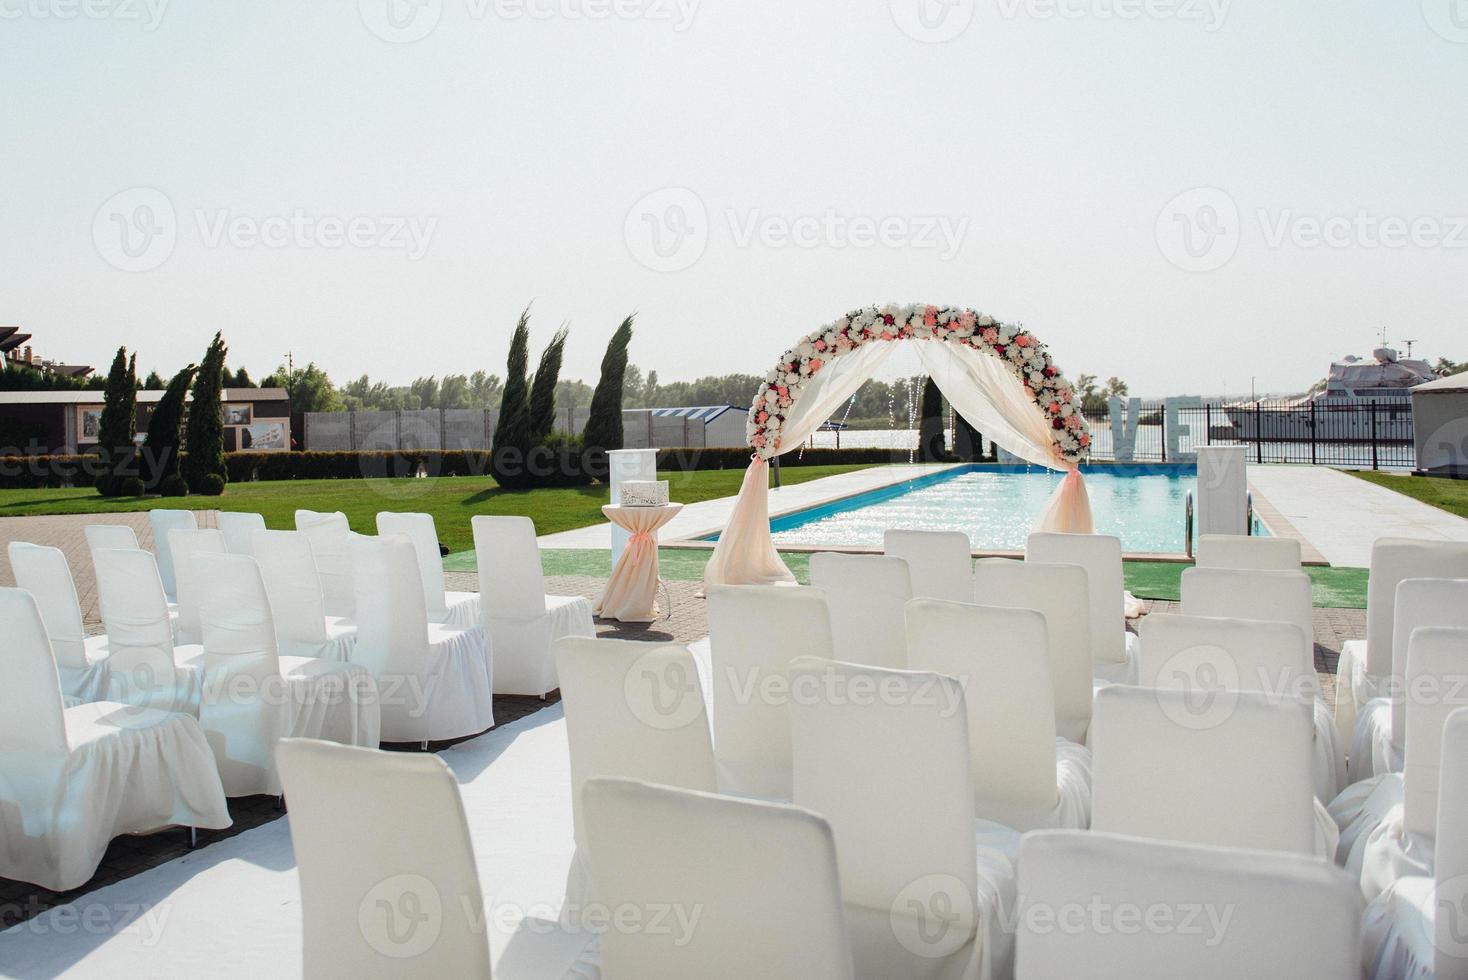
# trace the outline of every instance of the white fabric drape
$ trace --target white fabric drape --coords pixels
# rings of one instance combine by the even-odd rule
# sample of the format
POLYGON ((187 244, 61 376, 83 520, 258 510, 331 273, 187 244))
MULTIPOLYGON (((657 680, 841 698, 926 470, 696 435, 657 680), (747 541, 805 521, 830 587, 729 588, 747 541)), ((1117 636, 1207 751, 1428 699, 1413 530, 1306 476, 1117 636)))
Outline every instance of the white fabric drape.
MULTIPOLYGON (((958 413, 1010 453, 1035 464, 1069 472, 1047 505, 1038 527, 1045 530, 1090 533, 1093 529, 1089 504, 1078 468, 1057 459, 1049 423, 1011 373, 990 354, 941 340, 917 341, 918 353, 929 375, 958 413)), ((769 529, 767 461, 758 454, 748 469, 737 502, 704 573, 704 584, 792 584, 795 580, 774 548, 769 529)), ((803 387, 787 417, 771 457, 799 448, 875 371, 894 349, 894 342, 874 342, 829 361, 817 375, 803 387)))

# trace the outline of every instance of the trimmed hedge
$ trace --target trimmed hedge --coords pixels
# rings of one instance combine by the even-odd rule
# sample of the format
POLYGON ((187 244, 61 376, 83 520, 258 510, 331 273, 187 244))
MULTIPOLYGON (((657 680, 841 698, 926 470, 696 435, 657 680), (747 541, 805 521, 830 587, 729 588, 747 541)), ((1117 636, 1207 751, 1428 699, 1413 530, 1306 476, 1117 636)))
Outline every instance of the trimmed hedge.
MULTIPOLYGON (((237 452, 225 454, 229 482, 410 477, 422 470, 427 476, 486 476, 489 472, 489 452, 482 450, 412 450, 404 451, 278 452, 237 452)), ((101 468, 96 455, 0 456, 0 488, 25 489, 91 486, 101 468)), ((749 465, 749 448, 706 448, 685 447, 658 449, 657 468, 662 471, 685 472, 701 470, 742 469, 749 465)), ((907 463, 908 450, 809 448, 780 457, 781 467, 823 465, 907 463)), ((540 456, 532 463, 545 474, 539 478, 538 486, 582 486, 588 481, 581 473, 582 457, 578 446, 549 447, 550 456, 540 456)))

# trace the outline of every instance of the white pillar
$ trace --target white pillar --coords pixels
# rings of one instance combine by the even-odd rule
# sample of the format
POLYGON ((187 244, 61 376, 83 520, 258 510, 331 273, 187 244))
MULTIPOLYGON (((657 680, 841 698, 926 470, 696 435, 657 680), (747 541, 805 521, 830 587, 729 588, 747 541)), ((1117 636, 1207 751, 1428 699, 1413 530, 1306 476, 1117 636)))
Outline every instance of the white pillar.
POLYGON ((1197 534, 1247 534, 1247 448, 1240 446, 1200 446, 1197 452, 1197 534))
MULTIPOLYGON (((625 481, 651 481, 656 479, 656 449, 623 449, 608 451, 608 463, 611 488, 611 503, 617 506, 621 501, 621 484, 625 481)), ((611 530, 611 561, 613 568, 619 559, 629 537, 629 532, 613 524, 611 530)))

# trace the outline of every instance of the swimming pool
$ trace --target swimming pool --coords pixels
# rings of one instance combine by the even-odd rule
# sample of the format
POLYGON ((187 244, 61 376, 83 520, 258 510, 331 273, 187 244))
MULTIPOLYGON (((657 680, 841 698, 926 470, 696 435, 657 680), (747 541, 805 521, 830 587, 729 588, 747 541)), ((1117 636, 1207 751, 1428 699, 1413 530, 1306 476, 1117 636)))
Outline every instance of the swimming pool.
MULTIPOLYGON (((975 549, 1020 551, 1063 474, 1036 467, 970 464, 773 519, 771 525, 775 545, 827 547, 854 546, 881 547, 883 534, 887 529, 958 530, 967 533, 975 549)), ((1197 484, 1192 464, 1083 467, 1097 532, 1118 535, 1126 552, 1184 553, 1185 497, 1197 484)))

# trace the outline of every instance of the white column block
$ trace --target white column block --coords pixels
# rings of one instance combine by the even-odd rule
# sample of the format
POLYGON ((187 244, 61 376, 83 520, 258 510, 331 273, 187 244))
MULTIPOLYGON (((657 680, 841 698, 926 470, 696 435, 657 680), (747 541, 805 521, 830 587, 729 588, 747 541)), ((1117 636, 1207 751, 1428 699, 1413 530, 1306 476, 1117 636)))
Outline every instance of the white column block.
POLYGON ((1247 448, 1239 446, 1201 446, 1197 453, 1197 534, 1248 534, 1247 519, 1247 448))

